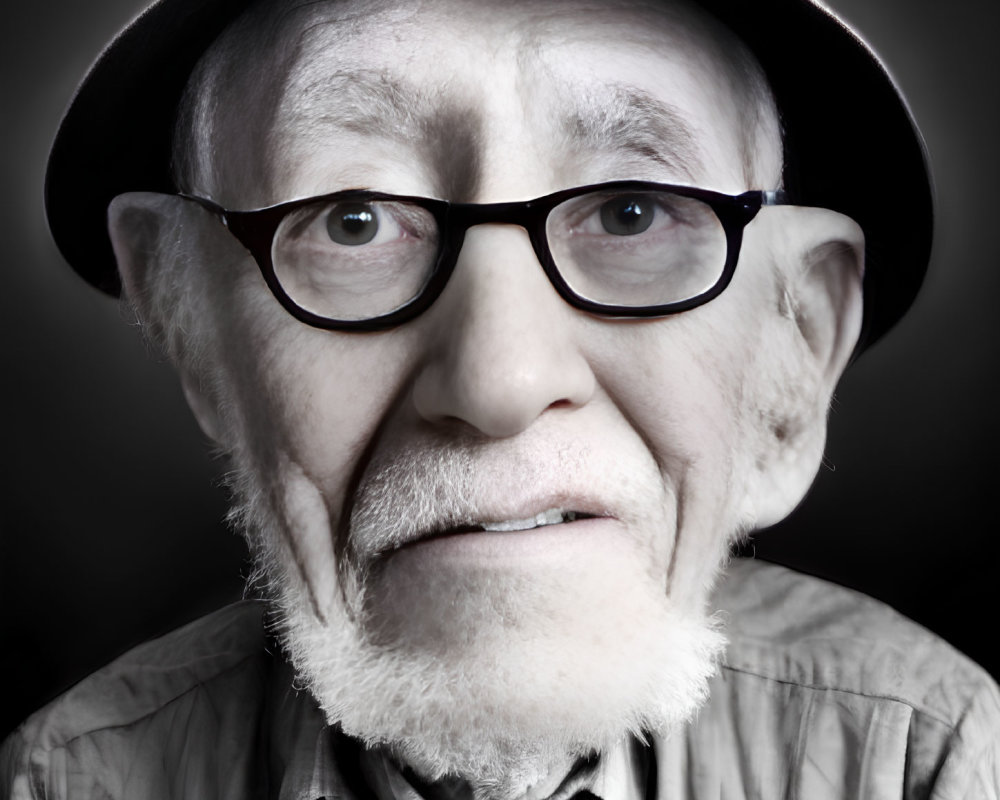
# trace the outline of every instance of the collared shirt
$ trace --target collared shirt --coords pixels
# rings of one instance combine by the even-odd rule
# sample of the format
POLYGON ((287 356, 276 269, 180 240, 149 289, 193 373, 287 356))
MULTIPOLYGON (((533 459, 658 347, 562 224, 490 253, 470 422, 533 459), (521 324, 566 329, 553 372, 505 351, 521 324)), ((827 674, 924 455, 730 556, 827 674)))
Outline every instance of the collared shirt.
MULTIPOLYGON (((644 800, 649 776, 651 753, 647 744, 630 738, 609 752, 591 758, 580 759, 545 800, 573 800, 592 795, 600 800, 644 800)), ((442 781, 432 786, 423 785, 418 778, 399 766, 385 750, 362 750, 360 757, 361 769, 377 800, 474 800, 471 788, 464 780, 442 781)))
MULTIPOLYGON (((863 595, 773 565, 737 559, 716 593, 713 604, 727 615, 730 645, 707 704, 680 734, 604 754, 583 785, 603 800, 743 800, 887 798, 996 800, 1000 795, 1000 690, 985 672, 931 633, 863 595)), ((295 689, 294 676, 264 632, 261 603, 245 602, 223 609, 163 638, 141 646, 91 676, 27 721, 0 749, 0 796, 14 798, 142 798, 146 800, 257 798, 261 800, 427 800, 391 761, 329 727, 309 695, 295 689)))

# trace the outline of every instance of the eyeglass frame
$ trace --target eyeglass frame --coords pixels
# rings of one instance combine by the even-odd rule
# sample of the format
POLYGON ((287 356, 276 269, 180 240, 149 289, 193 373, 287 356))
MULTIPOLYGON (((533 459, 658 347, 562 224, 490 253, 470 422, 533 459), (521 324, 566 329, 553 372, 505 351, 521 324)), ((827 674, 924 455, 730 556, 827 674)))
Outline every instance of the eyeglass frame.
POLYGON ((441 199, 392 194, 364 189, 353 189, 289 201, 254 210, 231 210, 198 195, 179 193, 179 197, 197 203, 216 216, 253 257, 268 287, 283 308, 299 321, 319 329, 349 332, 373 332, 391 329, 418 317, 437 300, 455 269, 467 231, 478 224, 503 224, 520 226, 527 234, 541 267, 561 298, 574 308, 603 317, 622 319, 645 319, 669 316, 703 305, 720 295, 730 284, 738 263, 745 226, 756 217, 762 207, 793 204, 782 190, 752 190, 734 196, 696 187, 647 181, 621 180, 565 189, 530 200, 493 203, 455 203, 441 199), (721 222, 727 241, 726 261, 718 280, 707 290, 685 300, 647 306, 605 304, 585 298, 573 291, 563 278, 551 254, 545 227, 549 215, 557 206, 576 197, 603 191, 667 192, 705 202, 721 222), (412 299, 388 313, 368 319, 342 320, 322 316, 301 307, 289 296, 276 276, 272 254, 273 241, 281 224, 289 214, 308 205, 337 202, 371 203, 384 201, 415 205, 431 213, 441 235, 436 261, 424 286, 412 299))

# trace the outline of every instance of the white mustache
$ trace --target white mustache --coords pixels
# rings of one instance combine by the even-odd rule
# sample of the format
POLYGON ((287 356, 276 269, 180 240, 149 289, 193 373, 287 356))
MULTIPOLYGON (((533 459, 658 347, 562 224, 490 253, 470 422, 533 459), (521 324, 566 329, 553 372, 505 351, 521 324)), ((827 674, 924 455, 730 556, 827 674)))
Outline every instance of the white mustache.
POLYGON ((664 491, 651 459, 646 470, 632 459, 627 463, 613 453, 599 452, 591 446, 537 442, 528 446, 514 439, 472 444, 451 439, 444 441, 419 441, 374 457, 362 476, 350 513, 346 546, 349 560, 359 567, 403 546, 437 534, 458 529, 474 530, 481 525, 526 520, 542 513, 548 518, 556 511, 617 518, 627 523, 634 510, 664 491), (646 498, 643 504, 634 502, 637 496, 646 498))

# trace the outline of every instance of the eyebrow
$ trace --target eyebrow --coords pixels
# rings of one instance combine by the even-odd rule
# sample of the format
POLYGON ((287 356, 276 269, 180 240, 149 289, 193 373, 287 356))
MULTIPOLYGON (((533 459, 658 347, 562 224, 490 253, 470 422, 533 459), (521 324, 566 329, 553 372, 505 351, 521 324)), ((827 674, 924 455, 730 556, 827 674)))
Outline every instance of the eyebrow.
POLYGON ((320 77, 303 86, 296 97, 297 112, 313 122, 320 122, 365 135, 379 135, 402 139, 414 137, 419 131, 421 118, 427 116, 429 105, 416 88, 404 85, 402 81, 384 74, 342 70, 333 74, 320 77), (330 107, 330 98, 335 98, 336 106, 330 107))
POLYGON ((440 91, 424 89, 388 72, 340 70, 331 75, 324 75, 295 88, 293 113, 289 116, 290 123, 297 127, 304 122, 308 129, 335 128, 364 137, 377 137, 398 142, 414 149, 426 159, 442 182, 441 190, 448 196, 462 198, 471 196, 478 181, 480 158, 480 118, 477 110, 463 106, 460 98, 452 98, 440 91))
POLYGON ((576 93, 574 104, 562 120, 562 129, 573 144, 598 153, 626 153, 657 162, 671 171, 693 180, 696 176, 704 173, 704 163, 694 130, 678 108, 634 87, 611 83, 601 92, 576 93))

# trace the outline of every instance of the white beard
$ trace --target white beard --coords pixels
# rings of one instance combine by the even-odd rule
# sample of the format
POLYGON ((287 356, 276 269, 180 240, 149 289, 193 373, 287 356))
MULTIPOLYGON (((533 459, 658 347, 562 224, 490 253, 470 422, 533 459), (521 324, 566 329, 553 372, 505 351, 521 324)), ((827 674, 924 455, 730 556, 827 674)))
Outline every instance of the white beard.
MULTIPOLYGON (((455 774, 471 782, 477 797, 509 800, 546 781, 573 758, 608 749, 630 735, 667 734, 686 723, 708 696, 708 683, 726 643, 715 620, 673 608, 662 585, 633 558, 605 559, 590 573, 568 575, 560 571, 456 575, 454 571, 430 579, 422 588, 436 597, 460 598, 445 604, 434 626, 452 631, 446 647, 433 647, 398 631, 386 642, 366 605, 378 597, 379 574, 341 558, 339 590, 319 600, 303 577, 281 520, 287 520, 288 484, 282 497, 264 492, 252 470, 237 470, 234 485, 240 502, 233 516, 245 530, 277 613, 277 631, 297 674, 320 705, 328 721, 370 745, 383 745, 428 781, 455 774)), ((461 486, 469 464, 436 455, 432 483, 427 485, 428 463, 403 465, 398 459, 379 476, 416 476, 396 494, 362 488, 352 521, 351 540, 359 528, 384 520, 418 517, 421 507, 440 505, 442 496, 465 496, 443 487, 461 486)), ((314 536, 332 537, 325 508, 316 508, 314 536)))

